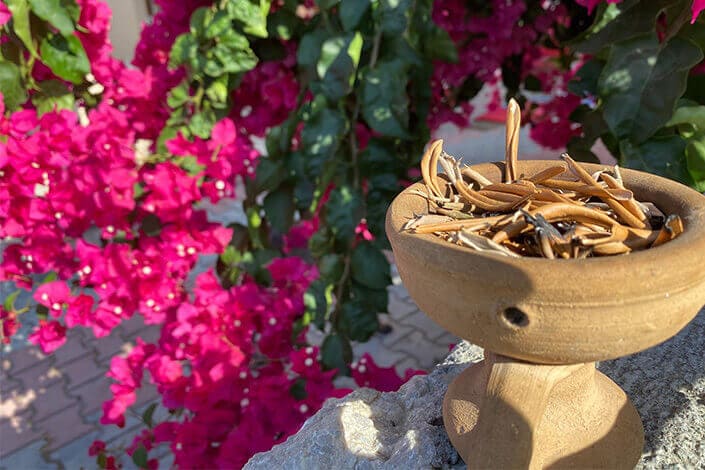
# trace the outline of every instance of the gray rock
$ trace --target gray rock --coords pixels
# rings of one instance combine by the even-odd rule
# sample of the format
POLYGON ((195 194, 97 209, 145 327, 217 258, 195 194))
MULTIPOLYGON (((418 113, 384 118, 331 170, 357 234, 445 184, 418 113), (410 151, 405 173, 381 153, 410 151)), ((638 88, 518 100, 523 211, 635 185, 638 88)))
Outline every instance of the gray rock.
MULTIPOLYGON (((448 384, 467 366, 482 359, 482 349, 463 341, 430 375, 414 377, 396 392, 382 393, 369 389, 360 389, 341 399, 329 400, 320 411, 309 419, 298 433, 268 452, 257 454, 248 463, 245 469, 274 468, 314 469, 351 468, 355 469, 464 468, 462 462, 448 440, 442 424, 441 403, 448 384)), ((599 364, 599 369, 620 385, 633 401, 644 423, 647 442, 638 469, 675 468, 705 468, 705 309, 679 335, 663 344, 638 354, 599 364)))

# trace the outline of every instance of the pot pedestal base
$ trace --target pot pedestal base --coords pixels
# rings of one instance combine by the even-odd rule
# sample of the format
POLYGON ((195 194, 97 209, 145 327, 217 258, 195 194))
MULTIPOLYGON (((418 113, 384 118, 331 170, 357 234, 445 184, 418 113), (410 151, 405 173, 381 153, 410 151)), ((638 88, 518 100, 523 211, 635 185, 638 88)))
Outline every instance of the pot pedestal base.
POLYGON ((594 363, 571 365, 543 365, 524 362, 486 352, 485 360, 466 369, 450 384, 443 403, 443 414, 445 427, 451 441, 469 468, 531 468, 633 468, 641 457, 644 441, 643 426, 636 410, 620 387, 596 369, 594 363))

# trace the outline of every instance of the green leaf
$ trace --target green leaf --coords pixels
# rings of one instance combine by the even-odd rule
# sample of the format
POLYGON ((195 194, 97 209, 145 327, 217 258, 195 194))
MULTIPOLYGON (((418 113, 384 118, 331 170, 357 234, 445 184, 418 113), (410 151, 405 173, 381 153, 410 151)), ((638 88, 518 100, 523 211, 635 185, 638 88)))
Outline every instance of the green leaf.
POLYGON ((306 379, 299 377, 294 381, 289 390, 290 394, 297 400, 301 400, 305 399, 308 395, 306 391, 306 379))
POLYGON ((331 283, 337 283, 342 276, 344 269, 343 257, 340 254, 329 253, 320 258, 318 265, 321 279, 325 280, 331 283))
POLYGON ((97 466, 98 464, 98 468, 104 469, 107 465, 107 458, 106 453, 102 452, 97 456, 96 461, 97 466))
POLYGON ((409 101, 406 91, 406 65, 397 59, 387 62, 381 62, 373 69, 365 70, 361 89, 362 101, 362 114, 365 120, 370 126, 374 130, 385 135, 405 139, 412 138, 408 132, 409 120, 409 101))
POLYGON ((75 22, 80 14, 80 10, 75 0, 29 0, 33 12, 40 18, 46 21, 55 27, 62 35, 66 36, 72 34, 75 29, 75 22))
POLYGON ((380 172, 370 176, 368 180, 369 187, 369 191, 377 190, 382 191, 387 191, 395 195, 398 191, 399 187, 398 178, 394 173, 384 173, 380 172))
POLYGON ((373 15, 381 30, 385 35, 390 36, 400 35, 405 32, 408 22, 408 17, 410 13, 412 4, 412 0, 379 0, 379 4, 374 10, 373 15))
MULTIPOLYGON (((385 232, 385 224, 386 214, 390 201, 397 192, 374 190, 368 192, 366 200, 366 218, 369 231, 376 237, 375 242, 380 248, 387 248, 388 241, 385 232)), ((396 180, 393 187, 398 187, 396 180)))
MULTIPOLYGON (((220 256, 216 265, 217 272, 219 277, 223 283, 223 287, 226 289, 236 284, 240 276, 241 270, 240 264, 243 259, 242 253, 236 249, 234 245, 228 245, 220 256)), ((248 230, 244 226, 239 226, 240 230, 236 231, 241 233, 243 229, 248 230)))
POLYGON ((255 279, 258 284, 266 286, 271 285, 271 274, 267 268, 267 265, 275 258, 279 257, 280 253, 277 251, 269 249, 259 249, 246 252, 243 255, 242 268, 255 279))
POLYGON ((582 123, 583 131, 581 137, 573 137, 568 143, 567 148, 567 152, 579 161, 592 162, 597 163, 598 159, 591 149, 598 138, 602 137, 609 133, 609 129, 605 121, 601 109, 592 110, 586 106, 580 106, 571 113, 570 120, 582 123))
POLYGON ((235 73, 239 73, 248 71, 254 68, 257 63, 257 57, 250 47, 248 39, 244 36, 230 29, 226 34, 222 35, 215 48, 212 49, 212 54, 217 58, 220 63, 218 69, 206 73, 217 78, 222 72, 235 73))
POLYGON ((263 204, 267 220, 272 228, 277 232, 281 234, 286 233, 293 223, 293 219, 295 208, 292 191, 292 188, 283 186, 269 193, 265 198, 263 204))
POLYGON ((309 156, 314 157, 311 161, 306 162, 307 175, 312 178, 320 177, 322 164, 327 160, 333 158, 340 144, 341 139, 347 128, 347 121, 338 110, 329 108, 314 100, 312 112, 305 119, 305 125, 301 135, 303 148, 309 156))
POLYGON ((352 349, 349 340, 336 333, 333 333, 326 337, 321 347, 322 361, 323 366, 327 369, 338 369, 338 374, 345 375, 349 373, 348 365, 352 360, 352 349))
POLYGON ((148 406, 142 414, 142 421, 151 429, 153 426, 153 416, 157 406, 157 403, 152 403, 152 404, 148 406))
POLYGON ((682 106, 678 108, 666 125, 669 126, 676 126, 682 124, 691 124, 697 129, 705 131, 705 106, 700 105, 698 106, 682 106))
POLYGON ((255 177, 257 192, 267 191, 271 191, 278 187, 288 176, 286 169, 282 161, 273 160, 270 158, 260 158, 258 161, 256 175, 255 177))
POLYGON ((0 63, 0 91, 3 95, 5 105, 8 111, 13 111, 27 101, 27 94, 23 84, 22 75, 18 66, 11 62, 2 60, 0 63))
POLYGON ((677 37, 665 44, 660 43, 654 33, 631 39, 614 45, 599 81, 598 90, 603 102, 603 109, 605 120, 614 134, 620 139, 628 138, 638 143, 645 141, 661 127, 667 123, 673 113, 677 101, 684 93, 689 70, 703 58, 703 52, 690 42, 677 37))
POLYGON ((695 101, 701 104, 705 104, 705 75, 690 74, 688 78, 688 82, 686 92, 684 95, 684 97, 695 101))
POLYGON ((40 47, 41 59, 52 71, 56 75, 75 84, 79 84, 83 82, 86 75, 91 71, 90 64, 80 40, 74 36, 63 37, 62 35, 50 34, 42 40, 40 47))
POLYGON ((655 27, 656 18, 667 8, 682 0, 658 0, 638 1, 634 0, 606 6, 602 15, 588 31, 581 42, 576 44, 576 49, 581 52, 592 54, 596 54, 603 48, 619 42, 631 39, 637 36, 652 32, 655 27))
POLYGON ((206 95, 211 102, 213 106, 220 109, 220 105, 224 106, 227 102, 228 96, 228 91, 227 84, 219 79, 210 84, 210 85, 206 90, 206 95))
POLYGON ((369 242, 362 242, 354 249, 351 259, 351 268, 352 278, 360 284, 375 289, 383 288, 391 283, 389 263, 381 250, 369 242))
POLYGON ((225 264, 229 266, 234 265, 240 262, 242 258, 242 254, 232 245, 228 245, 223 252, 220 257, 221 261, 225 264))
POLYGON ((369 309, 364 305, 355 301, 347 302, 341 307, 341 328, 351 340, 359 341, 363 342, 368 340, 377 330, 379 326, 377 312, 369 309))
POLYGON ((387 286, 373 289, 362 285, 356 282, 352 282, 352 298, 357 302, 363 305, 368 309, 374 312, 386 312, 388 308, 389 298, 387 288, 387 286))
POLYGON ((322 46, 320 58, 317 64, 318 77, 322 80, 320 86, 323 93, 329 100, 336 102, 352 91, 363 42, 361 34, 357 33, 331 38, 325 41, 322 46))
POLYGON ((177 86, 172 89, 168 96, 167 101, 168 106, 172 109, 178 108, 185 104, 190 99, 189 90, 189 85, 187 80, 184 80, 177 86))
POLYGON ((282 8, 267 16, 267 28, 271 37, 277 37, 286 41, 289 40, 297 34, 302 25, 301 21, 297 16, 287 9, 282 8))
POLYGON ((447 31, 439 27, 435 27, 424 37, 424 49, 428 58, 454 63, 458 63, 458 52, 454 42, 450 37, 447 31))
POLYGON ((188 125, 189 130, 195 135, 204 139, 209 137, 212 129, 216 121, 216 114, 211 110, 205 110, 201 112, 193 115, 188 125))
POLYGON ((344 0, 340 1, 339 14, 342 26, 345 31, 354 31, 357 27, 363 17, 369 9, 371 4, 371 0, 344 0))
POLYGON ((326 32, 318 29, 304 35, 301 39, 297 52, 297 62, 300 67, 315 67, 321 54, 321 47, 327 36, 326 32))
POLYGON ((328 318, 329 307, 332 302, 332 293, 334 285, 326 282, 320 278, 311 283, 304 295, 304 300, 305 312, 310 315, 314 323, 319 329, 323 329, 328 318))
POLYGON ((330 197, 325 206, 326 221, 337 240, 340 240, 346 243, 350 242, 354 236, 354 230, 363 215, 363 203, 361 194, 357 191, 346 185, 342 185, 337 187, 331 192, 330 197))
POLYGON ((54 110, 69 109, 73 109, 75 101, 73 93, 59 80, 46 80, 38 84, 40 91, 32 96, 32 102, 40 115, 54 110))
POLYGON ((140 444, 137 448, 132 455, 132 460, 135 465, 139 468, 144 469, 142 468, 147 468, 147 464, 148 456, 146 448, 140 444))
POLYGON ((210 39, 216 38, 224 33, 231 28, 232 24, 230 15, 225 11, 219 9, 214 15, 212 19, 208 23, 203 31, 205 38, 210 39))
POLYGON ((157 147, 160 152, 167 152, 165 142, 172 139, 176 137, 178 133, 178 129, 169 126, 165 126, 162 130, 157 140, 157 147))
POLYGON ((566 152, 577 161, 595 163, 600 163, 599 159, 591 150, 591 144, 584 139, 573 137, 568 143, 566 147, 566 152))
POLYGON ((267 16, 269 12, 270 4, 270 0, 260 0, 254 3, 248 0, 236 0, 227 2, 227 7, 230 17, 243 24, 243 31, 250 35, 263 38, 267 38, 267 16))
POLYGON ((312 255, 317 258, 323 256, 331 250, 333 245, 333 241, 329 232, 325 228, 321 228, 321 229, 314 233, 310 239, 308 245, 312 255))
POLYGON ((249 207, 246 214, 247 216, 248 226, 250 238, 255 248, 261 248, 263 245, 260 235, 260 231, 262 220, 258 210, 253 207, 249 207))
POLYGON ((294 190, 294 197, 297 208, 301 211, 309 210, 314 202, 315 185, 308 178, 301 178, 296 183, 294 190))
POLYGON ((140 198, 144 195, 144 185, 138 182, 135 182, 133 186, 133 198, 136 200, 140 198))
POLYGON ((569 82, 567 87, 569 91, 578 96, 582 97, 588 95, 596 95, 598 88, 598 82, 604 66, 604 62, 593 58, 583 64, 581 68, 577 72, 572 80, 569 82))
POLYGON ((321 8, 319 9, 325 10, 329 9, 340 2, 340 0, 316 0, 316 4, 321 8))
POLYGON ((695 189, 701 192, 705 192, 705 133, 701 133, 695 138, 690 140, 687 145, 685 152, 687 169, 694 182, 695 189))
POLYGON ((678 36, 683 38, 689 40, 698 46, 701 50, 705 50, 705 26, 701 21, 695 23, 686 25, 679 31, 678 36))
MULTIPOLYGON (((383 139, 374 137, 370 139, 366 148, 360 155, 359 160, 361 173, 365 176, 369 177, 381 173, 391 173, 396 171, 400 165, 400 161, 397 157, 396 150, 393 144, 387 139, 383 139)), ((406 165, 402 165, 402 170, 406 170, 406 165)))
POLYGON ((30 6, 27 0, 6 0, 6 4, 12 15, 12 28, 15 33, 32 55, 34 58, 39 58, 32 36, 30 24, 30 6))
POLYGON ((635 145, 628 141, 620 141, 620 148, 622 155, 621 162, 624 166, 660 175, 676 180, 689 185, 693 183, 688 170, 685 155, 686 141, 679 136, 672 136, 653 138, 639 145, 635 145))
POLYGON ((198 44, 194 36, 189 33, 183 33, 177 37, 172 46, 169 59, 169 68, 173 69, 179 66, 192 61, 195 59, 198 53, 198 44))
POLYGON ((210 23, 214 15, 214 11, 210 8, 205 6, 195 9, 191 15, 189 23, 189 29, 191 34, 197 37, 203 32, 205 32, 208 23, 210 23))
POLYGON ((200 163, 196 157, 191 155, 187 155, 179 158, 175 160, 179 167, 183 169, 191 176, 195 176, 205 170, 206 166, 200 163))
POLYGON ((10 294, 5 298, 3 303, 3 307, 5 311, 10 312, 15 311, 15 308, 14 303, 17 298, 21 292, 20 290, 16 290, 10 294))

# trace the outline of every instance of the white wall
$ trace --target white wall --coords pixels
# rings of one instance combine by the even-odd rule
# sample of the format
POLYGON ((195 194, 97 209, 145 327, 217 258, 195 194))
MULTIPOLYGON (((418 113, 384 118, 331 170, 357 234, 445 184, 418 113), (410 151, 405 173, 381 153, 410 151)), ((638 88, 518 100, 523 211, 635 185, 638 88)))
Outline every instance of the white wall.
POLYGON ((105 0, 113 11, 112 25, 110 37, 114 50, 114 55, 120 59, 128 63, 132 60, 134 49, 139 38, 142 23, 149 17, 147 0, 105 0))

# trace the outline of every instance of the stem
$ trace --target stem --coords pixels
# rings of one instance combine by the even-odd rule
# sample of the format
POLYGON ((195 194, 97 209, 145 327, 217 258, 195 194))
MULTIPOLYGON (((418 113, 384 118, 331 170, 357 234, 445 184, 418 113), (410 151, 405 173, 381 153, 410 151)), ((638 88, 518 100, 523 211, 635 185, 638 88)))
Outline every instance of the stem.
POLYGON ((352 127, 350 137, 351 157, 351 161, 353 168, 353 187, 358 188, 360 184, 360 177, 358 163, 358 149, 356 131, 356 124, 358 119, 360 108, 359 100, 357 100, 355 106, 351 120, 351 125, 352 127))
POLYGON ((370 63, 370 67, 372 70, 375 66, 378 58, 380 46, 381 44, 382 32, 378 31, 375 35, 373 42, 373 48, 371 54, 370 63))
POLYGON ((664 39, 662 44, 665 44, 677 34, 681 30, 684 25, 688 23, 691 17, 691 10, 688 8, 684 8, 676 17, 671 24, 668 25, 664 35, 664 39))
POLYGON ((345 258, 343 272, 340 280, 337 287, 335 297, 336 295, 336 304, 330 318, 331 324, 335 326, 337 322, 338 317, 342 303, 342 299, 344 287, 347 284, 350 273, 351 256, 346 254, 345 258))
MULTIPOLYGON (((358 165, 358 148, 355 127, 359 116, 360 108, 360 103, 357 99, 353 112, 351 124, 353 126, 350 137, 351 155, 351 162, 353 166, 353 184, 356 189, 360 184, 360 177, 358 165)), ((331 315, 331 323, 335 326, 342 303, 342 298, 344 289, 349 280, 350 272, 351 255, 348 253, 345 257, 344 269, 336 290, 336 305, 331 315)), ((382 32, 378 31, 375 35, 369 64, 370 69, 374 68, 378 59, 382 36, 382 32)))

